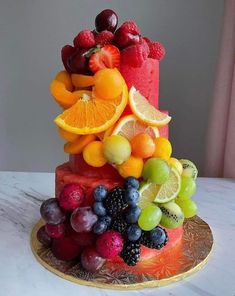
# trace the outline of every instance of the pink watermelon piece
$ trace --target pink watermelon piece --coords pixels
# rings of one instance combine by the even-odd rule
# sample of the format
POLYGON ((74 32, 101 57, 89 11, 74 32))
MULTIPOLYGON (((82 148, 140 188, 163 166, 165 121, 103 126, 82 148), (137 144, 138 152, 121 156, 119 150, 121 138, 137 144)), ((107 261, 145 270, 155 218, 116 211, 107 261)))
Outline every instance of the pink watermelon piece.
POLYGON ((157 108, 158 108, 159 104, 159 61, 158 61, 154 59, 148 58, 143 64, 142 66, 138 68, 130 67, 129 65, 125 64, 121 64, 120 67, 120 71, 124 78, 126 82, 129 89, 133 86, 138 90, 139 90, 141 94, 147 98, 151 104, 157 108))

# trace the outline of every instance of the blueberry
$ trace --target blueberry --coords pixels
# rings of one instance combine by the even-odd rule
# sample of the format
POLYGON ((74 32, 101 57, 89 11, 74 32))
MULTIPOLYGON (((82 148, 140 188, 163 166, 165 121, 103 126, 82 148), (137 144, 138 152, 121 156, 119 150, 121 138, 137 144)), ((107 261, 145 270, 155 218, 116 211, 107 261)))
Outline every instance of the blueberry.
POLYGON ((101 218, 100 216, 99 221, 105 222, 108 228, 111 224, 112 220, 113 219, 109 216, 104 216, 102 217, 101 218))
POLYGON ((138 189, 139 187, 139 181, 134 177, 128 177, 127 179, 126 177, 124 184, 124 188, 128 189, 130 187, 134 187, 132 188, 138 189))
POLYGON ((141 209, 138 207, 131 207, 129 208, 128 208, 125 215, 125 219, 127 223, 136 223, 138 220, 138 218, 141 212, 141 209))
POLYGON ((154 228, 154 229, 150 231, 150 238, 152 242, 156 245, 160 245, 165 243, 167 239, 167 237, 165 232, 161 227, 158 227, 154 228))
POLYGON ((108 189, 104 186, 101 185, 97 186, 94 190, 93 195, 96 202, 97 200, 98 202, 103 201, 106 197, 108 193, 108 189))
POLYGON ((107 229, 108 227, 106 223, 106 222, 98 220, 93 226, 93 232, 96 234, 100 234, 104 233, 107 229))
POLYGON ((133 241, 137 241, 141 236, 142 232, 140 228, 135 224, 131 225, 130 225, 127 230, 127 236, 128 240, 133 241))
POLYGON ((93 205, 93 210, 96 215, 101 216, 105 216, 106 214, 106 210, 102 202, 95 202, 93 205))
POLYGON ((139 194, 138 190, 132 187, 128 187, 130 188, 126 189, 125 196, 126 201, 128 205, 132 206, 136 206, 139 200, 139 194))

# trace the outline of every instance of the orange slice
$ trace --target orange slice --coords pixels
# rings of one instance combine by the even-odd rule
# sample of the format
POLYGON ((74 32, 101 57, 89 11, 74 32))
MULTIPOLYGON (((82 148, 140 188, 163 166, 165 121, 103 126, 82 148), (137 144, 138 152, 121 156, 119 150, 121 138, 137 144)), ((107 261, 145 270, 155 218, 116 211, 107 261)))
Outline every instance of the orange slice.
POLYGON ((102 141, 107 137, 111 135, 114 129, 115 125, 112 126, 106 130, 100 133, 96 134, 97 137, 102 141))
POLYGON ((159 137, 159 133, 158 128, 154 127, 148 126, 140 121, 138 119, 135 115, 128 115, 121 118, 116 125, 112 133, 112 134, 124 136, 126 138, 130 141, 134 136, 140 133, 146 133, 150 135, 153 138, 159 137))
POLYGON ((83 91, 84 93, 72 107, 66 110, 61 114, 54 120, 57 125, 63 129, 69 132, 77 134, 93 134, 98 133, 104 131, 110 127, 118 120, 126 106, 128 101, 128 90, 126 85, 124 85, 122 94, 116 98, 112 100, 105 100, 95 97, 93 93, 87 91, 83 91))
POLYGON ((58 128, 59 134, 62 139, 67 141, 69 142, 73 142, 77 140, 78 140, 79 136, 79 135, 71 133, 62 129, 63 128, 58 128))
POLYGON ((69 142, 64 145, 64 149, 65 153, 74 154, 80 154, 83 150, 88 144, 96 139, 96 136, 94 135, 82 135, 84 136, 80 136, 75 142, 69 142))
POLYGON ((144 122, 146 124, 153 126, 160 127, 165 125, 169 123, 171 119, 171 117, 166 114, 161 112, 152 105, 149 102, 143 95, 132 86, 129 92, 129 104, 132 111, 140 121, 144 122))
POLYGON ((94 85, 94 76, 85 75, 79 74, 73 74, 71 75, 72 83, 75 87, 83 88, 81 87, 88 87, 94 85))
POLYGON ((55 78, 55 80, 56 80, 63 83, 68 91, 73 91, 73 86, 71 78, 71 75, 66 71, 62 71, 58 72, 55 78))

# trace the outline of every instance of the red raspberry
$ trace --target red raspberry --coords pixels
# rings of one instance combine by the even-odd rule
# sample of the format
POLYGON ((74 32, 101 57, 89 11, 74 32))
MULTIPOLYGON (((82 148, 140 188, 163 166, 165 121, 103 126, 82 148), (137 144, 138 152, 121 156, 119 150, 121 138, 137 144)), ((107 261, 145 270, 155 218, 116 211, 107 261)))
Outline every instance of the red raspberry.
POLYGON ((67 237, 57 240, 54 240, 53 243, 52 247, 52 251, 56 258, 66 261, 72 260, 79 256, 80 255, 82 251, 82 247, 78 246, 71 238, 67 237))
POLYGON ((96 45, 104 46, 109 44, 113 44, 112 43, 114 36, 112 32, 106 30, 101 32, 96 35, 95 34, 95 39, 96 45))
POLYGON ((116 32, 114 38, 114 43, 121 49, 127 47, 131 45, 134 45, 139 43, 141 38, 140 37, 140 30, 134 21, 128 21, 124 23, 123 24, 116 32))
POLYGON ((128 32, 133 34, 140 35, 141 33, 140 29, 139 28, 136 23, 132 20, 127 20, 129 21, 124 22, 121 27, 124 30, 128 32))
POLYGON ((112 258, 116 256, 122 251, 124 242, 123 238, 120 233, 115 231, 109 230, 99 236, 96 242, 96 249, 99 254, 104 258, 112 258))
POLYGON ((80 185, 75 183, 71 183, 64 186, 64 187, 60 194, 59 199, 59 204, 62 209, 66 211, 72 211, 80 206, 84 201, 85 195, 83 190, 80 185))
POLYGON ((144 44, 139 44, 127 47, 121 53, 121 63, 127 64, 133 67, 141 67, 143 63, 147 58, 149 54, 149 49, 146 43, 142 43, 144 44))
POLYGON ((77 36, 74 38, 73 42, 75 47, 84 48, 90 48, 95 46, 95 38, 93 32, 89 30, 84 30, 80 32, 79 32, 77 36))
POLYGON ((150 52, 149 55, 150 58, 156 59, 160 61, 163 59, 166 53, 164 46, 159 42, 153 42, 148 44, 150 52))
POLYGON ((48 224, 48 222, 45 226, 45 230, 48 235, 52 238, 58 239, 64 237, 65 233, 65 225, 63 224, 56 224, 58 225, 48 224))
POLYGON ((142 37, 142 39, 144 39, 148 44, 153 42, 150 40, 152 39, 150 39, 147 37, 142 37))

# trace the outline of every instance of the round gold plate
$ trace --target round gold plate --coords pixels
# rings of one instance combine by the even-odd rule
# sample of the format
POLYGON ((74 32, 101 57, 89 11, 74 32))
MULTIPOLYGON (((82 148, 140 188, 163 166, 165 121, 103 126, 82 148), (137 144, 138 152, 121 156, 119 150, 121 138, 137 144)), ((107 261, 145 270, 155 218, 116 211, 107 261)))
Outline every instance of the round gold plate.
POLYGON ((78 262, 66 262, 56 259, 49 248, 44 247, 37 241, 36 234, 39 228, 44 224, 41 219, 34 227, 31 234, 31 245, 32 251, 39 263, 53 273, 63 278, 79 284, 101 288, 120 290, 134 290, 167 285, 183 279, 201 269, 207 263, 213 247, 213 237, 212 232, 208 224, 199 217, 197 216, 186 220, 183 227, 184 230, 182 240, 169 251, 146 261, 139 262, 136 267, 129 267, 120 262, 107 262, 98 273, 91 273, 84 271, 78 262))

